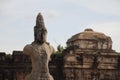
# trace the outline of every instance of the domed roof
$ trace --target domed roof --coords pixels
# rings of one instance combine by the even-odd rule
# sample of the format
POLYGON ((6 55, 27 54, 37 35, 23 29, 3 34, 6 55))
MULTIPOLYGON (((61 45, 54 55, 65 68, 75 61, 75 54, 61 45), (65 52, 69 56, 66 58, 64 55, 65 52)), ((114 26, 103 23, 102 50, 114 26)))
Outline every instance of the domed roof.
POLYGON ((87 40, 85 39, 90 40, 102 40, 100 39, 104 40, 108 39, 108 36, 107 36, 103 33, 93 31, 92 29, 88 28, 89 29, 85 29, 84 32, 82 32, 72 36, 70 39, 68 39, 67 43, 77 40, 82 39, 83 40, 87 40))

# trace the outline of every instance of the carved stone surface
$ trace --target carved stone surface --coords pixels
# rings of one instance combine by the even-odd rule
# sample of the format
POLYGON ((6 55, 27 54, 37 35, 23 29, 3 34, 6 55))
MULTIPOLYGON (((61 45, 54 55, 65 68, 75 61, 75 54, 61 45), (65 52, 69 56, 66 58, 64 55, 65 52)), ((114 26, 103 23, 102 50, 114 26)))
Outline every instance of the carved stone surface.
POLYGON ((63 60, 64 60, 63 71, 64 79, 61 80, 120 80, 120 67, 119 63, 120 64, 119 58, 120 54, 112 49, 112 39, 103 33, 98 32, 94 31, 91 29, 85 29, 84 32, 81 32, 72 36, 72 37, 68 39, 67 43, 67 47, 63 52, 64 55, 63 60))
POLYGON ((78 48, 89 49, 106 49, 110 50, 112 47, 112 41, 110 37, 105 35, 104 33, 96 32, 91 29, 85 29, 85 31, 74 35, 69 39, 68 38, 67 45, 68 47, 76 45, 80 47, 78 48))
POLYGON ((54 51, 53 47, 49 45, 50 44, 46 42, 46 39, 47 31, 44 25, 44 23, 42 15, 39 13, 37 17, 36 24, 36 26, 34 28, 34 35, 35 39, 33 43, 32 41, 32 44, 29 44, 24 47, 23 53, 29 55, 31 59, 32 65, 32 70, 30 74, 26 76, 25 80, 53 80, 53 77, 50 75, 48 67, 48 64, 50 57, 51 54, 55 52, 54 51))

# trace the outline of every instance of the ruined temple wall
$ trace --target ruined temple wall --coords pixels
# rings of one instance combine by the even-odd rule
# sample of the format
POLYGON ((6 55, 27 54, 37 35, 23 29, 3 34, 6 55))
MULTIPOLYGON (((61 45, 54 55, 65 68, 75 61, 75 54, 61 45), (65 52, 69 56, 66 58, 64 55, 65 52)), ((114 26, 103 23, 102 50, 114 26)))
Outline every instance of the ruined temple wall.
POLYGON ((112 69, 107 70, 109 69, 98 69, 94 70, 92 69, 78 68, 71 67, 68 67, 64 68, 63 72, 64 70, 64 79, 62 80, 94 80, 92 79, 99 80, 119 80, 120 78, 120 70, 112 69))
POLYGON ((99 41, 95 40, 89 40, 85 39, 87 40, 84 40, 80 39, 82 40, 79 39, 74 41, 67 43, 68 48, 70 46, 74 46, 75 45, 79 46, 79 48, 92 49, 111 49, 112 47, 112 42, 108 41, 103 41, 105 40, 101 41, 103 40, 99 41))

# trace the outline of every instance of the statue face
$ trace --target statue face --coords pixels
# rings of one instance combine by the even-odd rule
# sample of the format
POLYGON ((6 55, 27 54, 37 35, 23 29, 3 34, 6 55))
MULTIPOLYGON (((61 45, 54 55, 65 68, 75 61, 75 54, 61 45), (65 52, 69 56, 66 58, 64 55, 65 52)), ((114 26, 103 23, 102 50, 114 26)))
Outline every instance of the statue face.
POLYGON ((38 28, 36 28, 35 31, 35 42, 39 43, 40 44, 45 43, 43 42, 47 42, 46 41, 47 32, 45 30, 38 28))

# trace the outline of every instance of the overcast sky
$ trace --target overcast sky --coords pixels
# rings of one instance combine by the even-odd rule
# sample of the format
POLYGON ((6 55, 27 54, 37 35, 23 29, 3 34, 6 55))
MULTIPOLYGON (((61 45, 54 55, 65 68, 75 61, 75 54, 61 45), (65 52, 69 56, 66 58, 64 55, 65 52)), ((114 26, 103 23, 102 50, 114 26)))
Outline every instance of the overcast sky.
POLYGON ((33 40, 34 39, 33 32, 33 28, 35 25, 36 17, 39 12, 43 13, 46 28, 48 29, 48 42, 55 47, 60 44, 64 46, 66 45, 66 42, 68 38, 77 33, 84 31, 85 28, 91 28, 95 31, 101 32, 104 33, 112 38, 113 42, 113 49, 117 51, 118 52, 120 52, 120 0, 0 0, 0 52, 12 53, 13 50, 22 50, 23 48, 26 44, 30 44, 33 40))

